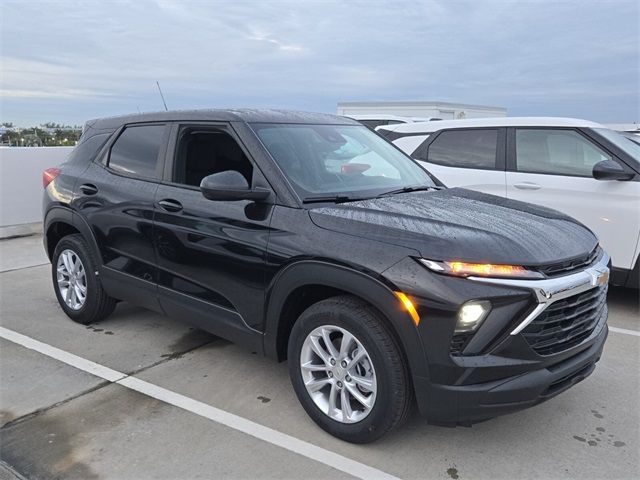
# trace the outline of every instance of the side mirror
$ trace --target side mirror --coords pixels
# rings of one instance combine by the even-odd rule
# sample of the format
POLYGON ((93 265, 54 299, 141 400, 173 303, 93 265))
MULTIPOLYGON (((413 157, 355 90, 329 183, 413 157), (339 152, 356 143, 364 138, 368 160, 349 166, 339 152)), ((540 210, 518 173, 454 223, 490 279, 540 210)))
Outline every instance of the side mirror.
POLYGON ((634 175, 633 173, 625 172, 623 168, 617 163, 611 160, 605 160, 594 164, 592 172, 593 177, 597 180, 630 180, 634 175))
POLYGON ((266 199, 270 195, 270 191, 266 189, 251 189, 248 183, 243 175, 237 171, 231 170, 210 175, 202 179, 200 186, 201 191, 204 197, 210 200, 226 201, 249 200, 257 201, 266 199))

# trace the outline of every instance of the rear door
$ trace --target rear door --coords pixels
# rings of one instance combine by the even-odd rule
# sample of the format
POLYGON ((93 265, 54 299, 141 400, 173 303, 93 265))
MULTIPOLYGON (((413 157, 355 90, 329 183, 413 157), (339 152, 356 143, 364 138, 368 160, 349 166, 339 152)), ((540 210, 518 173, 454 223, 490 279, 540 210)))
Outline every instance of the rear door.
POLYGON ((472 129, 460 129, 444 130, 431 135, 410 155, 421 162, 427 170, 449 187, 461 187, 501 196, 506 196, 505 170, 505 128, 474 128, 472 129))
POLYGON ((183 319, 211 332, 237 342, 261 348, 261 336, 257 331, 262 329, 265 285, 265 265, 270 221, 273 207, 270 202, 256 203, 248 200, 232 201, 213 201, 205 198, 199 188, 202 178, 211 174, 229 170, 239 171, 251 186, 269 187, 264 177, 240 142, 229 124, 174 124, 171 145, 168 151, 164 180, 155 193, 155 239, 159 273, 159 294, 161 305, 167 314, 183 319))
POLYGON ((101 276, 107 290, 114 297, 124 300, 132 300, 135 304, 155 310, 160 310, 156 295, 157 272, 152 230, 154 199, 162 169, 162 161, 168 136, 168 126, 164 124, 139 124, 127 126, 117 133, 99 159, 91 164, 80 177, 76 185, 77 197, 74 201, 74 207, 91 229, 97 242, 103 265, 101 276))
POLYGON ((510 128, 508 134, 508 146, 507 197, 541 205, 558 210, 575 218, 591 229, 599 239, 601 244, 611 256, 613 267, 628 269, 633 268, 633 259, 640 227, 640 217, 637 210, 637 201, 639 193, 639 183, 631 181, 599 181, 592 177, 593 165, 604 160, 619 161, 615 156, 577 129, 567 128, 510 128))

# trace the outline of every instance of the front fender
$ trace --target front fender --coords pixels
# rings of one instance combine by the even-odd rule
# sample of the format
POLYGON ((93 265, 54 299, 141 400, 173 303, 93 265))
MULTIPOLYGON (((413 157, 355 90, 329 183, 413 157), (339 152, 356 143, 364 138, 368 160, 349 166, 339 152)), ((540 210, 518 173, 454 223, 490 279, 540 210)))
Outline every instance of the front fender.
POLYGON ((289 294, 298 288, 307 285, 319 285, 335 288, 358 297, 370 304, 381 312, 398 341, 407 361, 411 375, 415 376, 428 377, 428 368, 422 344, 416 328, 408 313, 404 310, 393 292, 393 286, 381 279, 345 266, 317 260, 302 260, 289 265, 282 270, 273 281, 268 293, 264 342, 265 354, 273 358, 277 358, 277 342, 278 328, 282 311, 289 294))

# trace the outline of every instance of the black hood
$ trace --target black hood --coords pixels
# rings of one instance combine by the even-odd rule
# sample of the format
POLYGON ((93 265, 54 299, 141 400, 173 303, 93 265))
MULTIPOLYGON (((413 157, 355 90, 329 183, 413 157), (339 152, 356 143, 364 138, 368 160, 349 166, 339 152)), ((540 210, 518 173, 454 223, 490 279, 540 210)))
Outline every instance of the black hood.
POLYGON ((459 188, 409 193, 310 209, 311 220, 321 228, 415 249, 424 258, 436 260, 458 260, 471 262, 512 264, 534 266, 556 263, 589 254, 596 246, 598 241, 591 231, 575 220, 559 212, 535 205, 459 188))

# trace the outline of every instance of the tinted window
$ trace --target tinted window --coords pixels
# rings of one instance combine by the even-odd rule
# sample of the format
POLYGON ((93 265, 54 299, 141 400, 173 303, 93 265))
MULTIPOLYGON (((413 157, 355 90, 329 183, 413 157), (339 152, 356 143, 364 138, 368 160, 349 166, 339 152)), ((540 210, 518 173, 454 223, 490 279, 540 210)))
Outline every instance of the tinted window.
POLYGON ((438 164, 455 167, 489 169, 496 168, 496 158, 498 131, 491 129, 477 129, 475 130, 458 130, 442 132, 431 144, 428 149, 427 161, 438 164))
POLYGON ((157 174, 158 156, 162 140, 165 127, 164 125, 152 125, 148 126, 127 127, 121 135, 120 135, 111 149, 109 164, 109 168, 125 174, 149 178, 156 178, 157 174))
POLYGON ((517 170, 522 172, 591 177, 593 166, 600 161, 612 158, 590 141, 574 130, 546 129, 517 129, 516 134, 516 160, 517 170))
POLYGON ((243 175, 251 186, 253 168, 251 163, 235 140, 227 132, 220 130, 205 130, 193 127, 185 127, 180 132, 175 164, 174 182, 194 186, 199 186, 203 178, 209 175, 231 170, 237 171, 243 175))
POLYGON ((98 152, 105 143, 110 135, 111 134, 97 134, 79 143, 72 151, 67 159, 68 162, 73 162, 77 161, 82 162, 88 162, 94 159, 98 152))

